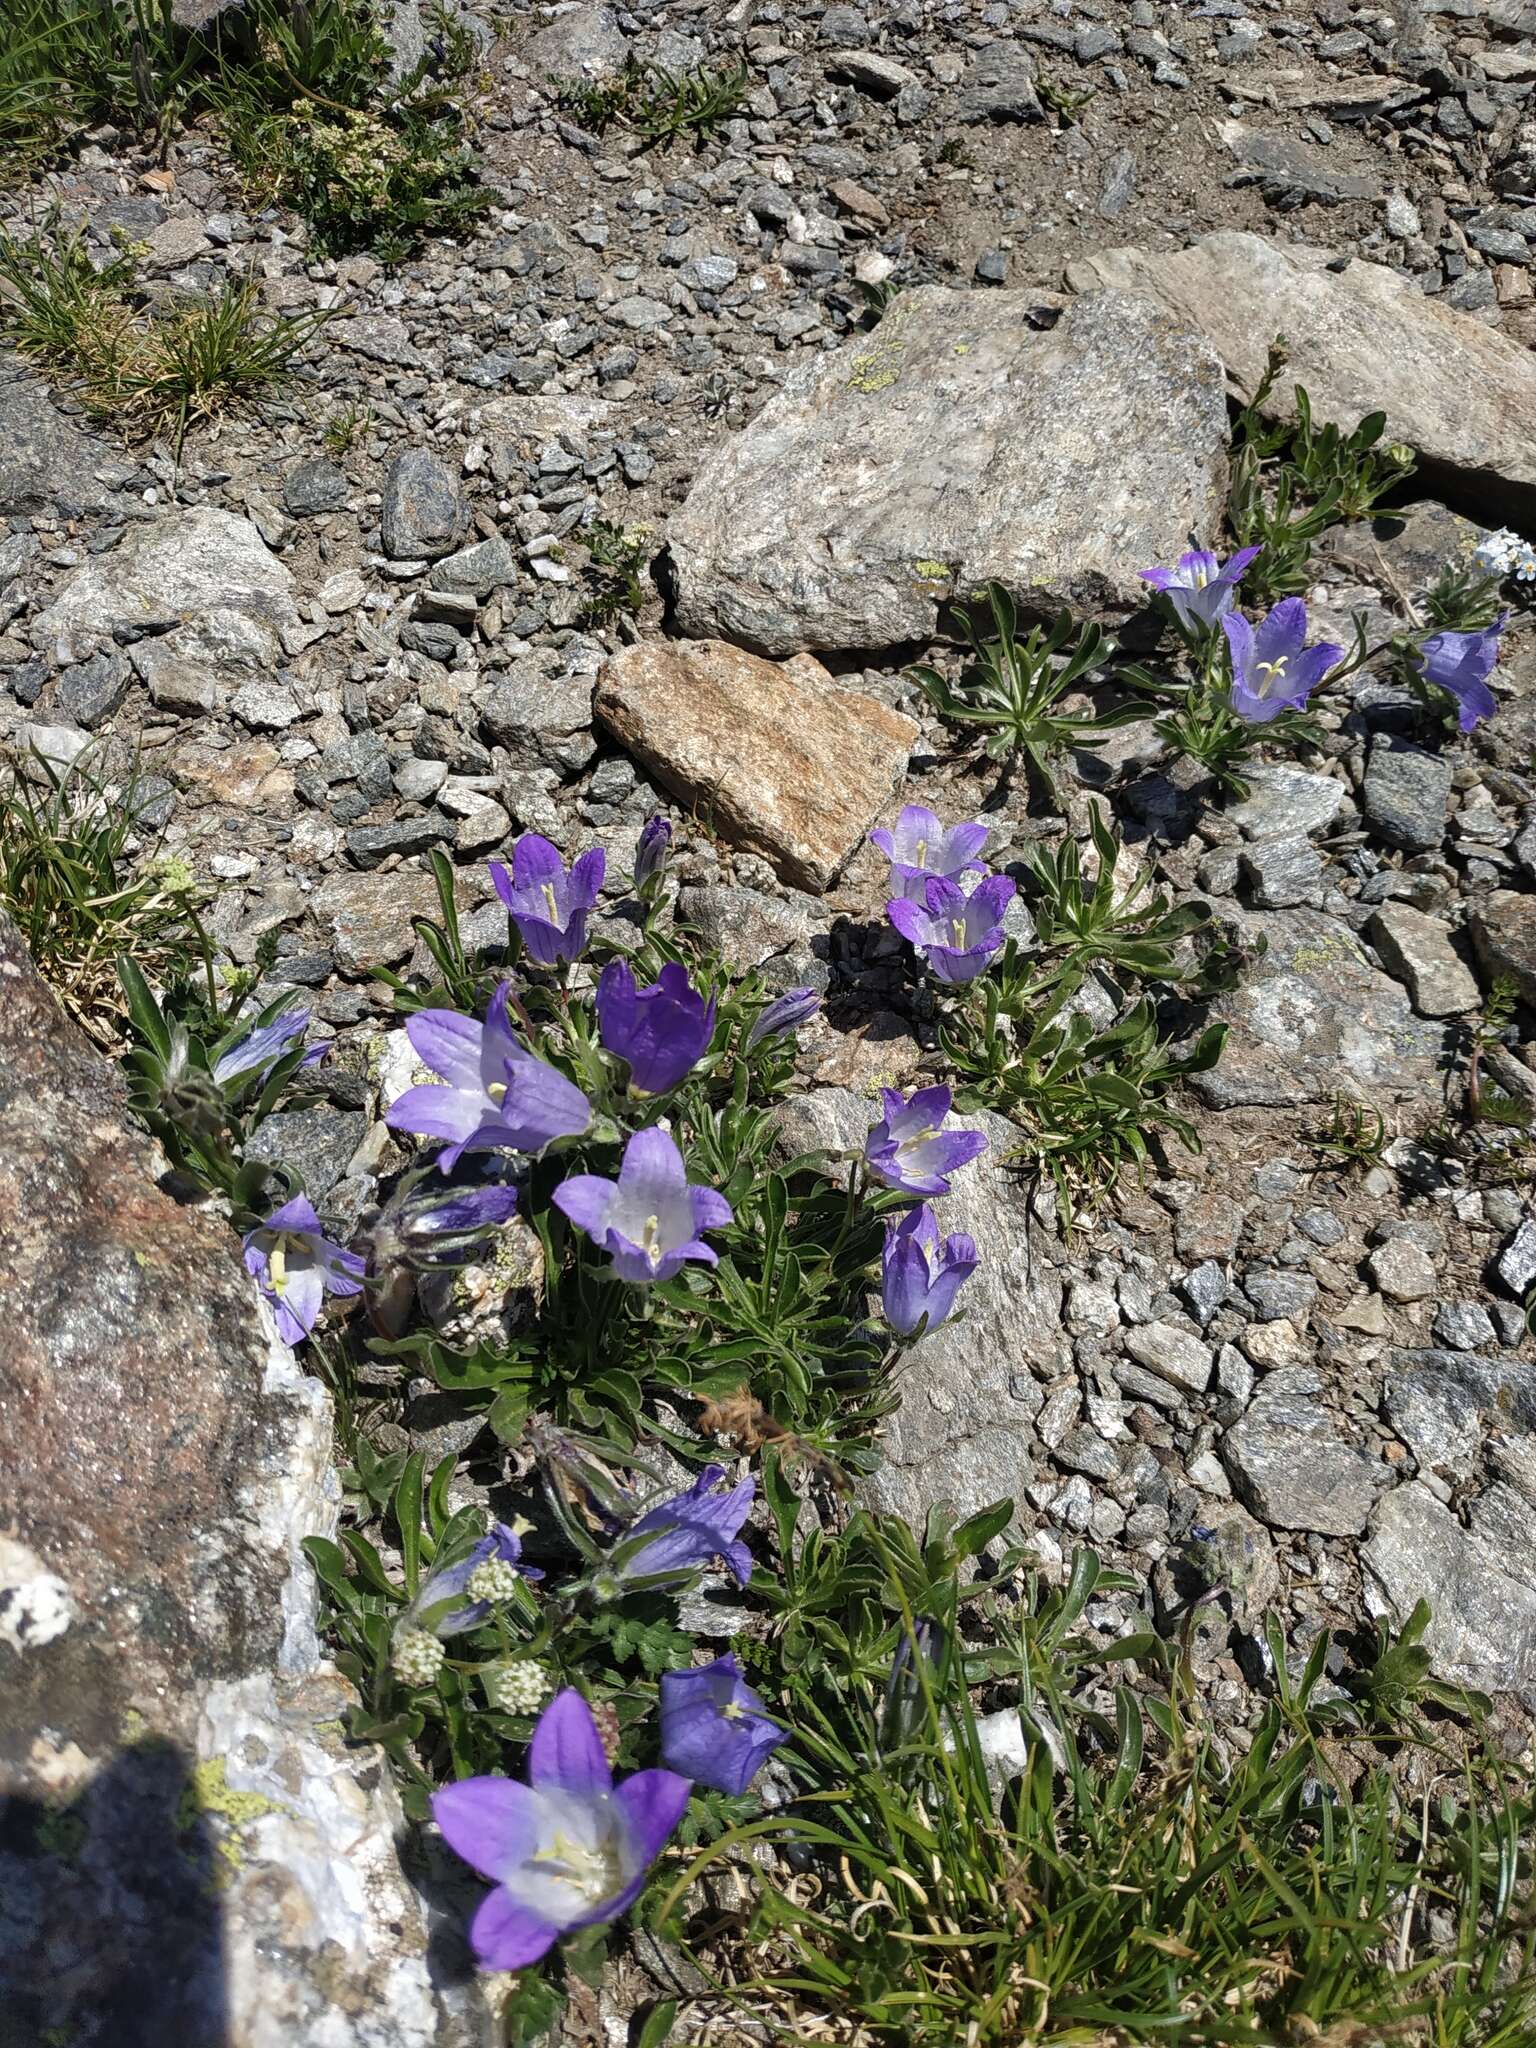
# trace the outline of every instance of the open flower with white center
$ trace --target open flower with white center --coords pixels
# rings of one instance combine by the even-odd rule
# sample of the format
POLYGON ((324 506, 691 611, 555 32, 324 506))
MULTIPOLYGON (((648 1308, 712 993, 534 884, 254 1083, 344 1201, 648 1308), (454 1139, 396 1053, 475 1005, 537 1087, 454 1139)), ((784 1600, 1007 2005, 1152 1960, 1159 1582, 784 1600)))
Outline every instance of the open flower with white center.
POLYGON ((1243 573, 1261 550, 1255 545, 1237 551, 1224 564, 1210 551, 1194 550, 1185 553, 1174 567, 1154 567, 1140 572, 1140 579, 1165 595, 1179 620, 1187 630, 1213 627, 1232 608, 1243 573))
POLYGON ((679 1821, 692 1787, 688 1779, 662 1768, 638 1772, 615 1786, 591 1710, 579 1693, 567 1688, 542 1713, 529 1743, 527 1784, 495 1776, 474 1777, 441 1789, 433 1797, 433 1815, 453 1851, 496 1886, 476 1912, 469 1935, 478 1961, 487 1971, 519 1969, 541 1958, 564 1933, 614 1920, 634 1902, 653 1863, 679 1821))
POLYGON ((1220 619, 1231 657, 1231 704, 1236 715, 1247 724, 1267 723, 1286 710, 1301 710, 1318 684, 1343 657, 1343 647, 1325 642, 1309 649, 1305 645, 1308 623, 1305 603, 1296 596, 1279 601, 1256 628, 1241 613, 1229 612, 1220 619))
POLYGON ((544 967, 578 959, 585 947, 587 917, 595 905, 605 877, 605 853, 600 847, 587 850, 567 870, 556 847, 539 834, 526 833, 514 844, 512 873, 500 862, 489 862, 490 877, 533 959, 544 967))
POLYGON ((616 1276, 640 1285, 671 1279, 688 1260, 717 1264, 717 1253, 702 1241, 701 1232, 726 1226, 733 1220, 733 1209, 716 1190, 687 1181, 684 1161, 671 1135, 657 1126, 633 1134, 625 1149, 617 1181, 593 1175, 569 1176, 552 1192, 555 1205, 610 1255, 616 1276))
POLYGON ((447 1141, 438 1159, 439 1169, 449 1174, 464 1152, 497 1149, 536 1153, 557 1138, 583 1133, 591 1122, 591 1107, 583 1093, 562 1074, 532 1054, 512 1032, 508 1015, 510 985, 504 983, 493 996, 483 1023, 451 1010, 425 1009, 408 1018, 405 1029, 415 1052, 447 1085, 427 1084, 407 1089, 385 1111, 385 1122, 393 1129, 447 1141))
POLYGON ((244 1238, 244 1263, 273 1312, 281 1339, 292 1346, 309 1336, 320 1314, 325 1295, 352 1296, 361 1292, 366 1260, 325 1238, 317 1213, 305 1196, 297 1196, 272 1213, 264 1223, 244 1238))

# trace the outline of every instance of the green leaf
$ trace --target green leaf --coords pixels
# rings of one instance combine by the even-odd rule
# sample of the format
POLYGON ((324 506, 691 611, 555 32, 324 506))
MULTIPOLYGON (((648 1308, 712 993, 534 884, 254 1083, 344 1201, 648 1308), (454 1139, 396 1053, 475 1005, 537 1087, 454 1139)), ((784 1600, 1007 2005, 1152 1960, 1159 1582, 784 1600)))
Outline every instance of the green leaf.
POLYGON ((407 1460, 394 1496, 393 1512, 400 1541, 404 1570, 404 1581, 407 1594, 414 1597, 419 1584, 422 1542, 423 1483, 425 1452, 412 1453, 407 1460))
POLYGON ((652 2008, 634 2039, 634 2048, 664 2048, 670 2039, 678 2008, 677 2000, 665 1998, 652 2008))

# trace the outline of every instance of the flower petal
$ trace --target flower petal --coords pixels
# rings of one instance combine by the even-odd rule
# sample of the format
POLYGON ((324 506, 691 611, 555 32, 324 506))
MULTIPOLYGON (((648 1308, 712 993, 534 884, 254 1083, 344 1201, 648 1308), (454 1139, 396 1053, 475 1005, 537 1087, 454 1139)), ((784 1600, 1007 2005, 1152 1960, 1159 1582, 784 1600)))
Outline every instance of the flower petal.
POLYGON ((598 1176, 583 1174, 568 1177, 553 1190, 551 1200, 578 1227, 600 1242, 607 1230, 607 1219, 618 1188, 615 1182, 598 1176))
POLYGON ((430 1009, 417 1012, 407 1020, 405 1030, 412 1048, 429 1068, 457 1088, 479 1091, 483 1026, 474 1019, 449 1009, 430 1009))
POLYGON ((470 1926, 470 1941, 480 1966, 489 1972, 518 1969, 534 1963, 547 1953, 561 1931, 528 1907, 515 1900, 500 1887, 488 1895, 478 1909, 470 1926))
POLYGON ((453 1852, 483 1876, 496 1881, 535 1853, 538 1845, 539 1803, 529 1785, 489 1774, 462 1780, 439 1789, 432 1797, 433 1816, 453 1852))
POLYGON ((568 1687, 557 1694, 542 1713, 531 1737, 528 1754, 529 1780, 536 1789, 553 1788, 583 1800, 607 1793, 613 1788, 611 1772, 590 1707, 580 1693, 568 1687))
POLYGON ((677 1825, 686 1806, 692 1787, 690 1779, 663 1768, 637 1772, 615 1787, 613 1797, 627 1821, 635 1848, 646 1867, 653 1863, 677 1825))
POLYGON ((384 1121, 390 1128, 429 1138, 437 1138, 461 1145, 479 1129, 488 1106, 477 1080, 472 1092, 447 1085, 424 1084, 408 1089, 385 1109, 384 1121))

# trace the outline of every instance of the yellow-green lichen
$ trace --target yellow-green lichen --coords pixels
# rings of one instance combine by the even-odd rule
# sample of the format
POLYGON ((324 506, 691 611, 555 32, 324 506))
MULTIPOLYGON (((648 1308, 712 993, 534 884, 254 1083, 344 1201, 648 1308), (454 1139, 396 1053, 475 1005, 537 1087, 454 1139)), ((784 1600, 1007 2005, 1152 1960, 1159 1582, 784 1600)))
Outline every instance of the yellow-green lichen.
POLYGON ((922 579, 932 581, 949 581, 954 574, 948 564, 942 561, 919 559, 913 563, 914 573, 922 579))
POLYGON ((242 1869, 246 1859, 245 1830, 257 1820, 271 1813, 286 1813, 290 1809, 258 1792, 236 1790, 228 1785, 226 1759, 215 1756, 193 1767, 177 1807, 176 1822, 179 1833, 189 1833, 199 1822, 220 1824, 210 1828, 215 1862, 210 1881, 212 1890, 225 1890, 242 1869))
POLYGON ((43 1815, 34 1832, 37 1844, 45 1853, 72 1864, 84 1845, 88 1825, 80 1813, 73 1811, 54 1811, 43 1815))

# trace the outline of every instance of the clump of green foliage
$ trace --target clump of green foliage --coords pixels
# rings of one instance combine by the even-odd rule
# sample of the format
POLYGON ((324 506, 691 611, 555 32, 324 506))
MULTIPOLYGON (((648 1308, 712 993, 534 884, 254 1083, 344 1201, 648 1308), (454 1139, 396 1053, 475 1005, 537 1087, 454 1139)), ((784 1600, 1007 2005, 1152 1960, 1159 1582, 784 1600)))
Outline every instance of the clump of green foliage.
POLYGON ((599 516, 583 535, 588 551, 587 595, 582 622, 589 626, 603 626, 619 616, 637 614, 647 601, 644 577, 654 550, 654 535, 648 526, 627 527, 599 516))
POLYGON ((1367 415, 1348 433, 1334 423, 1317 425, 1305 387, 1294 386, 1294 417, 1268 421, 1262 414, 1288 358, 1283 337, 1270 346, 1265 370, 1251 400, 1238 415, 1234 436, 1228 520, 1240 546, 1258 545, 1262 551, 1245 575, 1245 594, 1257 602, 1304 590, 1313 541, 1334 524, 1368 518, 1384 498, 1414 473, 1415 453, 1401 444, 1382 444, 1387 419, 1382 411, 1367 415))
POLYGON ((155 856, 159 836, 141 822, 143 806, 130 788, 126 802, 116 798, 83 756, 67 771, 34 755, 0 767, 0 905, 14 920, 40 973, 54 987, 68 1012, 100 1048, 117 1051, 126 1043, 126 1012, 114 966, 118 955, 129 951, 156 975, 185 980, 206 952, 196 913, 198 894, 184 870, 155 856))
POLYGON ((975 729, 989 758, 1002 762, 1021 757, 1036 774, 1045 792, 1054 798, 1053 768, 1063 748, 1100 746, 1113 728, 1145 716, 1144 708, 1135 703, 1100 712, 1066 712, 1060 701, 1078 684, 1105 665, 1114 651, 1114 641, 1095 624, 1076 625, 1070 613, 1062 611, 1050 623, 1020 636, 1016 603, 1003 584, 993 581, 976 594, 992 624, 989 634, 968 606, 955 606, 953 620, 970 645, 971 657, 958 682, 950 682, 938 670, 922 665, 909 670, 943 719, 975 729))
POLYGON ((935 2048, 1176 2041, 1184 2048, 1237 2048, 1237 2043, 1418 2041, 1442 2048, 1518 2048, 1536 2023, 1525 1835, 1534 1816, 1490 1750, 1474 1741, 1460 1765, 1446 1757, 1434 1797, 1410 1802, 1374 1750, 1384 1724, 1403 1739, 1423 1691, 1420 1661, 1387 1639, 1357 1703, 1325 1682, 1326 1633, 1298 1671, 1272 1618, 1267 1631, 1275 1687, 1242 1755, 1203 1719, 1180 1647, 1143 1630, 1103 1645, 1082 1628, 1091 1601, 1131 1585, 1079 1551, 1065 1587, 1047 1591, 1009 1550, 986 1578, 965 1583, 964 1564, 1006 1525, 1007 1502, 958 1526, 936 1513, 921 1538, 896 1520, 857 1510, 836 1532, 797 1537, 802 1504, 769 1474, 779 1534, 779 1572, 753 1580, 774 1617, 772 1636, 744 1652, 795 1736, 788 1758, 800 1790, 788 1809, 736 1824, 701 1851, 661 1903, 662 1922, 686 1937, 689 1885, 727 1860, 754 1890, 754 1911, 729 1946, 732 2002, 792 2029, 809 2004, 872 2043, 935 2048), (759 1881, 747 1852, 767 1846, 817 1882, 759 1881), (1011 1724, 1024 1769, 993 1764, 988 1711, 1011 1724))
POLYGON ((1341 1166, 1367 1168, 1379 1163, 1390 1139, 1386 1119, 1379 1110, 1359 1098, 1336 1092, 1329 1117, 1311 1143, 1321 1154, 1341 1166))
POLYGON ((681 73, 632 59, 614 78, 596 82, 554 76, 548 83, 556 104, 592 133, 602 135, 615 125, 625 126, 655 146, 689 134, 701 145, 721 124, 735 116, 745 100, 750 75, 742 64, 716 68, 699 65, 681 73))
POLYGON ((218 294, 186 294, 153 306, 138 289, 136 258, 125 249, 97 269, 81 229, 69 234, 53 218, 31 239, 19 240, 0 228, 0 331, 20 355, 63 377, 92 417, 114 421, 131 433, 173 432, 178 443, 190 425, 253 399, 288 377, 316 331, 333 316, 322 309, 287 319, 264 313, 254 284, 230 285, 218 294))

